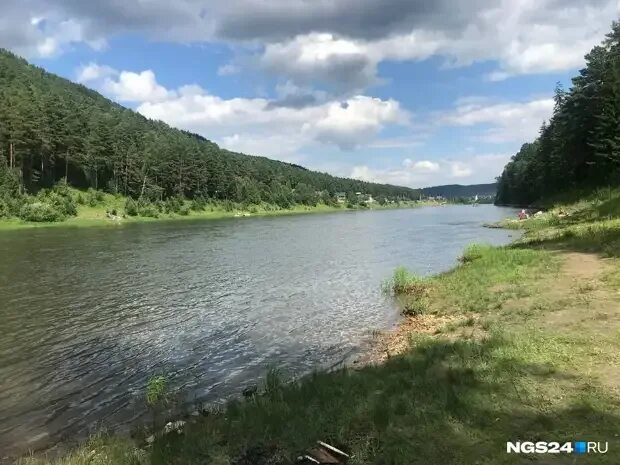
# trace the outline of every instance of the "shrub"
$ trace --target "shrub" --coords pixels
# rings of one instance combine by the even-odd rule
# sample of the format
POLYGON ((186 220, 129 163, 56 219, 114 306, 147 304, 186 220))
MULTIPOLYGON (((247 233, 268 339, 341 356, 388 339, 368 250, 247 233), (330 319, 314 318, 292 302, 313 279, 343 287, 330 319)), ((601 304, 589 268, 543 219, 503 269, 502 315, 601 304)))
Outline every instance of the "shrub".
POLYGON ((235 208, 235 206, 233 202, 227 199, 223 201, 223 207, 226 212, 232 212, 235 208))
POLYGON ((204 211, 207 205, 205 201, 202 197, 198 197, 198 198, 193 199, 190 205, 190 209, 194 211, 204 211))
POLYGON ((159 212, 156 205, 150 203, 146 203, 139 202, 138 207, 138 215, 144 217, 159 218, 159 212))
POLYGON ((8 201, 2 198, 0 198, 0 218, 7 218, 11 216, 11 209, 8 201))
POLYGON ((426 298, 414 298, 408 296, 404 301, 402 307, 402 314, 408 316, 418 316, 426 313, 429 307, 429 300, 426 298))
POLYGON ((138 214, 138 205, 136 201, 131 198, 128 198, 125 203, 125 213, 129 216, 137 216, 138 214))
POLYGON ((188 216, 190 212, 190 206, 183 204, 177 212, 180 215, 184 216, 188 216))
POLYGON ((86 200, 89 206, 94 207, 103 202, 105 198, 104 193, 91 188, 89 188, 86 194, 86 200))
POLYGON ((164 202, 165 206, 165 212, 169 214, 173 213, 177 213, 181 210, 184 205, 184 200, 180 197, 170 197, 164 202))
POLYGON ((35 201, 24 204, 21 209, 19 215, 20 218, 26 221, 37 222, 55 222, 65 220, 65 215, 51 204, 38 201, 35 201))
POLYGON ((464 251, 462 256, 458 259, 463 263, 470 263, 482 257, 485 246, 478 244, 472 244, 467 247, 464 251))
POLYGON ((430 284, 428 280, 411 273, 404 267, 398 267, 395 271, 392 279, 389 283, 388 288, 390 290, 396 295, 405 294, 419 298, 423 298, 427 297, 430 291, 430 284))

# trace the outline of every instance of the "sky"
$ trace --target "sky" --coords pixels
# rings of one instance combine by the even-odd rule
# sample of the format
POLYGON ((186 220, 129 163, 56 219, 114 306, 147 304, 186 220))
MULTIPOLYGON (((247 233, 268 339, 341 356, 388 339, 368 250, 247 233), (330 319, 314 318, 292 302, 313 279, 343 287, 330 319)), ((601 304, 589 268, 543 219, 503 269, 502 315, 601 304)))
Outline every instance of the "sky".
POLYGON ((536 137, 541 123, 553 113, 553 91, 558 81, 568 89, 572 78, 584 64, 584 55, 603 39, 620 12, 619 0, 144 0, 3 0, 0 21, 0 46, 19 54, 38 66, 91 88, 149 118, 162 120, 173 126, 196 132, 228 149, 290 162, 336 175, 414 187, 492 182, 520 146, 536 137))

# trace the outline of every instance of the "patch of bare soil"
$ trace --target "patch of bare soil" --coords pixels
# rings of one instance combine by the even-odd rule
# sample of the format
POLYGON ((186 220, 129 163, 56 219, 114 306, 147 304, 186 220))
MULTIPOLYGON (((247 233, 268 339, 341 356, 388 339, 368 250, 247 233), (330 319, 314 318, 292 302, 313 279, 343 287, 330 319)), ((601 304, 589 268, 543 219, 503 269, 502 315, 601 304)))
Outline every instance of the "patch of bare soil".
POLYGON ((612 347, 605 350, 604 346, 614 340, 615 335, 620 334, 620 300, 617 290, 608 288, 602 280, 603 276, 613 265, 608 261, 594 254, 580 253, 567 253, 560 273, 543 292, 541 298, 547 299, 548 305, 557 311, 545 313, 541 319, 544 327, 557 332, 573 332, 591 340, 593 363, 588 367, 589 375, 595 377, 600 383, 620 392, 620 366, 614 360, 612 347))
POLYGON ((450 323, 454 323, 464 317, 444 316, 430 314, 407 317, 403 318, 393 330, 382 332, 376 335, 369 350, 361 357, 355 361, 356 366, 362 366, 375 363, 379 363, 391 357, 402 353, 410 347, 410 341, 412 336, 418 334, 434 335, 439 333, 443 327, 450 323))

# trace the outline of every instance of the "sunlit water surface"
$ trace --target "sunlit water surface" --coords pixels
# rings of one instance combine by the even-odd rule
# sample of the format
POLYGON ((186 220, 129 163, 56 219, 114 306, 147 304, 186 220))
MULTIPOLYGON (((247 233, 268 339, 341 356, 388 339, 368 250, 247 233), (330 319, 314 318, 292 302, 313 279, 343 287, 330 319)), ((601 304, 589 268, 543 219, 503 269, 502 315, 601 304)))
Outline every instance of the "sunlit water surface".
POLYGON ((373 330, 392 326, 399 315, 393 303, 381 293, 381 284, 399 264, 426 275, 451 268, 466 245, 473 242, 508 243, 513 232, 481 227, 512 214, 513 210, 484 205, 478 207, 460 206, 265 218, 166 222, 98 228, 50 228, 0 233, 0 457, 81 438, 101 426, 124 431, 145 417, 144 387, 148 377, 156 373, 166 373, 176 391, 183 392, 187 401, 220 401, 260 379, 274 365, 291 375, 334 365, 355 353, 373 330))

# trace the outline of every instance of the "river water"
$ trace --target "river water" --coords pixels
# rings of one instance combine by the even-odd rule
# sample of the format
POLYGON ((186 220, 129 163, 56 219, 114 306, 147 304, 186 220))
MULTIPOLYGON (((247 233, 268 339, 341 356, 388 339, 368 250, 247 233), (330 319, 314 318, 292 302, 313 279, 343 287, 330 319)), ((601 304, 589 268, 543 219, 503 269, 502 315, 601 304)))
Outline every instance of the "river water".
POLYGON ((184 393, 186 401, 218 402, 256 382, 274 365, 291 376, 334 365, 358 351, 373 330, 389 328, 398 319, 398 309, 381 292, 381 284, 399 264, 424 275, 452 268, 464 247, 471 242, 509 243, 511 232, 481 226, 513 214, 514 210, 485 205, 352 212, 317 215, 199 221, 182 221, 85 228, 50 228, 3 232, 0 237, 0 458, 81 438, 98 428, 125 430, 145 417, 144 386, 151 374, 166 373, 174 389, 184 393))

